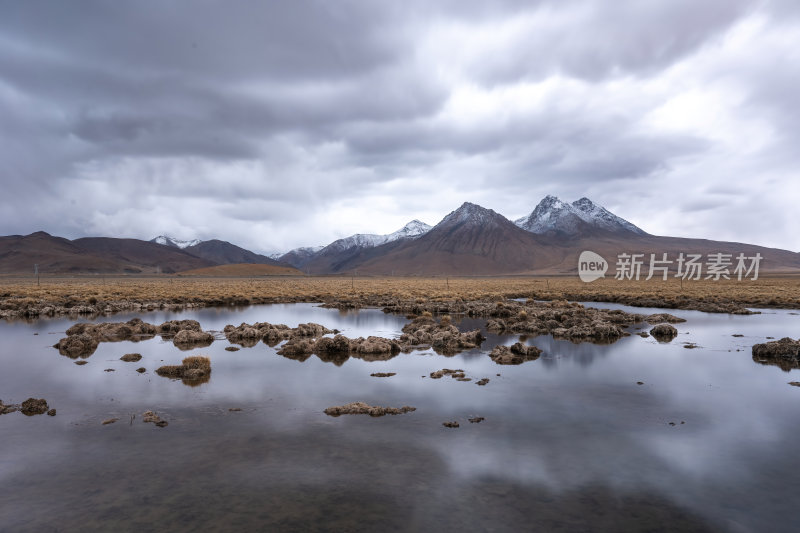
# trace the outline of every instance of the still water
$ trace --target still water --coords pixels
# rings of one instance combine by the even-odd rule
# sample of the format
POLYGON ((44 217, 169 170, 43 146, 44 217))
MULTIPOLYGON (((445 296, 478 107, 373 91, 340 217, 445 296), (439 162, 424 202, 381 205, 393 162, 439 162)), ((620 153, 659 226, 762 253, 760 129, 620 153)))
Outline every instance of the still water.
MULTIPOLYGON (((305 362, 284 358, 263 343, 231 353, 222 337, 209 347, 183 352, 158 337, 140 342, 102 343, 82 367, 51 347, 75 321, 62 319, 0 323, 0 399, 16 404, 30 397, 45 398, 58 415, 25 417, 20 412, 0 416, 0 531, 195 531, 200 530, 363 531, 800 531, 800 388, 786 383, 800 380, 800 373, 754 363, 750 346, 769 337, 800 336, 800 314, 766 309, 760 315, 734 316, 672 310, 688 322, 676 325, 681 334, 667 345, 634 334, 610 345, 576 344, 543 336, 525 340, 545 350, 541 358, 518 366, 496 366, 487 355, 494 345, 516 343, 519 335, 490 335, 479 349, 448 357, 421 350, 376 363, 353 358, 334 364, 312 355, 305 362), (156 368, 200 353, 212 358, 212 380, 195 388, 154 374, 156 368), (322 409, 355 401, 384 406, 415 406, 417 411, 399 416, 326 416, 322 409), (489 385, 423 377, 444 367, 462 369, 474 380, 489 377, 489 385), (170 423, 165 429, 141 422, 144 410, 153 410, 170 423), (138 363, 123 363, 119 357, 134 351, 144 356, 138 363), (397 372, 390 378, 369 377, 372 372, 397 372), (443 427, 445 421, 459 421, 457 430, 443 427), (467 421, 474 416, 486 417, 480 424, 467 421), (120 421, 104 426, 101 421, 114 417, 120 421)), ((116 315, 98 321, 197 319, 206 331, 221 331, 226 324, 317 322, 350 336, 397 336, 407 319, 375 310, 343 312, 303 303, 255 307, 116 315)), ((462 330, 484 326, 484 319, 456 322, 462 330)), ((660 311, 606 304, 593 305, 645 313, 660 311)))

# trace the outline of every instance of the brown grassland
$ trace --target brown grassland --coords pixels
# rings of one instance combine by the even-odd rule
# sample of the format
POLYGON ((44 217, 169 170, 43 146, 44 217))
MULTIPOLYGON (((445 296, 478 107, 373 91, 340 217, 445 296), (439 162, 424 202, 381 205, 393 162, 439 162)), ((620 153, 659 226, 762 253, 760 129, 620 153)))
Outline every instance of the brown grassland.
POLYGON ((522 298, 617 302, 632 305, 731 312, 736 308, 749 307, 800 308, 800 276, 764 276, 757 280, 685 281, 681 284, 680 280, 623 281, 603 279, 587 284, 575 278, 555 277, 424 277, 264 277, 254 278, 232 277, 187 277, 167 276, 139 277, 110 277, 87 276, 42 279, 39 286, 35 278, 0 277, 0 316, 12 317, 27 309, 42 309, 49 306, 70 309, 80 306, 91 306, 99 311, 131 309, 140 306, 150 309, 155 307, 218 306, 300 302, 325 302, 345 307, 382 306, 394 300, 441 301, 522 298))

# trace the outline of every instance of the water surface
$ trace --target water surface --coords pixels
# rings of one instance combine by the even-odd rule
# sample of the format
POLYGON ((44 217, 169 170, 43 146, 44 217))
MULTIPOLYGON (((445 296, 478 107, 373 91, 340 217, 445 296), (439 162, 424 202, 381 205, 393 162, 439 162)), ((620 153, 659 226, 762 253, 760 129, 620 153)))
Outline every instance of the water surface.
MULTIPOLYGON (((16 404, 31 396, 44 398, 59 411, 56 417, 11 414, 0 417, 0 531, 95 530, 143 531, 250 530, 368 530, 387 531, 452 530, 657 531, 797 531, 796 495, 800 486, 800 461, 794 451, 800 435, 800 389, 786 383, 800 380, 800 373, 754 363, 749 348, 769 337, 798 336, 800 316, 791 311, 764 310, 761 315, 741 316, 670 310, 688 321, 677 325, 680 335, 667 345, 633 335, 610 345, 576 344, 546 336, 524 339, 544 350, 542 358, 519 366, 496 366, 487 355, 493 345, 517 342, 519 335, 489 335, 481 348, 446 358, 427 350, 372 362, 352 358, 334 363, 311 356, 305 362, 284 358, 264 344, 227 353, 224 339, 206 348, 184 352, 159 338, 138 342, 103 343, 82 367, 51 347, 75 321, 62 319, 0 323, 0 399, 16 404), (154 369, 199 353, 212 358, 212 380, 195 388, 155 375, 154 369), (417 407, 416 413, 378 418, 323 415, 323 408, 359 400, 375 405, 417 407), (422 377, 443 367, 463 369, 472 379, 491 378, 488 385, 422 377), (170 423, 165 429, 141 422, 141 412, 152 408, 170 423), (123 363, 118 357, 131 351, 143 354, 140 363, 123 363), (370 378, 372 372, 397 372, 392 378, 370 378), (444 428, 442 422, 459 421, 459 429, 444 428), (100 422, 113 416, 121 420, 105 427, 100 422), (474 415, 486 418, 479 425, 467 422, 474 415)), ((342 312, 306 304, 115 315, 98 321, 121 321, 137 316, 153 324, 175 318, 196 318, 206 330, 220 331, 227 324, 262 321, 294 325, 311 320, 353 336, 398 336, 406 318, 373 310, 342 312)), ((643 313, 663 311, 604 304, 591 304, 643 313)), ((484 327, 485 320, 463 319, 460 328, 484 327)))

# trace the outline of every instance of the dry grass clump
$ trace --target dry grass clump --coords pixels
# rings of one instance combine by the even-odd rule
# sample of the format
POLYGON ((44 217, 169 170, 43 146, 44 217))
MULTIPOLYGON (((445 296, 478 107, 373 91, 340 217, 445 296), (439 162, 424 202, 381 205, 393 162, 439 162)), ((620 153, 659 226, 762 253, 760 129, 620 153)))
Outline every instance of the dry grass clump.
POLYGON ((761 364, 777 366, 783 370, 788 372, 794 369, 800 369, 800 340, 794 340, 788 337, 777 340, 759 344, 755 344, 752 348, 752 357, 754 361, 761 364))
POLYGON ((800 342, 787 337, 777 340, 752 346, 752 354, 760 356, 773 356, 789 358, 800 359, 800 342))
POLYGON ((160 418, 154 411, 148 410, 143 413, 143 423, 153 423, 159 427, 164 427, 168 425, 167 421, 160 418))
POLYGON ((677 329, 673 326, 666 323, 655 325, 649 332, 654 338, 660 342, 668 342, 675 338, 678 334, 677 329))
POLYGON ((439 354, 452 355, 461 351, 477 348, 484 339, 479 329, 466 332, 461 332, 456 326, 451 324, 449 316, 445 316, 439 323, 423 314, 422 316, 414 319, 402 328, 402 334, 398 340, 404 351, 430 346, 439 354))
POLYGON ((31 416, 43 414, 48 411, 49 407, 45 399, 29 398, 22 403, 19 410, 23 414, 27 416, 31 416))
POLYGON ((678 323, 682 323, 687 321, 682 318, 666 313, 657 313, 646 316, 644 320, 650 324, 667 323, 671 324, 678 323))
POLYGON ((507 365, 518 365, 528 361, 532 361, 538 359, 542 350, 534 346, 527 346, 519 342, 511 346, 497 346, 490 352, 490 357, 496 364, 507 365))
POLYGON ((353 402, 340 406, 335 406, 329 407, 324 410, 325 414, 336 417, 345 414, 367 414, 374 417, 388 415, 406 414, 404 413, 415 411, 416 407, 404 406, 400 408, 387 407, 371 406, 363 402, 353 402))
POLYGON ((430 373, 430 378, 435 379, 439 379, 446 375, 448 375, 456 379, 465 377, 464 371, 461 369, 449 369, 445 368, 440 370, 436 371, 430 373))
POLYGON ((18 411, 27 416, 41 415, 47 413, 48 416, 56 416, 56 409, 50 409, 45 399, 29 398, 20 404, 4 404, 0 399, 0 415, 11 413, 18 411))
POLYGON ((211 372, 211 362, 209 358, 205 356, 191 356, 183 359, 182 365, 167 365, 157 368, 156 373, 161 376, 177 379, 181 379, 185 384, 201 384, 209 381, 211 372))

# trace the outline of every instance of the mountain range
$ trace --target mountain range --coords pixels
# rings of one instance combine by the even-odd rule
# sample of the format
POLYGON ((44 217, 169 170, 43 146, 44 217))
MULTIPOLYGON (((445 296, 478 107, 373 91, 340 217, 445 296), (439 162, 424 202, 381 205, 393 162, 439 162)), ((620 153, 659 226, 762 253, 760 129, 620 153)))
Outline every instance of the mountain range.
POLYGON ((296 267, 298 274, 334 274, 352 272, 380 275, 443 275, 562 274, 577 272, 577 257, 583 250, 591 250, 613 261, 619 253, 665 254, 674 259, 678 254, 745 253, 748 257, 760 253, 762 257, 761 271, 800 271, 800 253, 739 243, 655 236, 586 198, 567 203, 554 196, 548 196, 539 202, 530 214, 513 222, 492 210, 467 202, 432 226, 415 219, 391 234, 355 234, 324 246, 297 248, 283 254, 261 255, 222 240, 184 241, 161 235, 149 241, 100 237, 69 240, 40 232, 25 236, 14 235, 0 238, 0 273, 30 272, 34 263, 43 272, 66 273, 172 273, 233 264, 272 265, 285 273, 296 267))
POLYGON ((274 266, 283 272, 287 268, 294 270, 291 266, 224 241, 216 240, 205 241, 183 247, 173 244, 162 244, 152 241, 103 237, 83 238, 70 240, 43 232, 37 232, 26 236, 16 235, 0 237, 0 274, 32 272, 35 264, 41 273, 101 273, 124 274, 173 273, 222 265, 244 263, 255 263, 274 266))
POLYGON ((585 197, 568 204, 554 196, 545 196, 530 214, 513 222, 492 210, 467 202, 432 227, 415 220, 400 230, 388 235, 355 235, 318 248, 299 248, 274 257, 311 274, 331 274, 355 271, 378 275, 445 275, 550 274, 576 273, 579 253, 589 249, 613 261, 619 253, 641 253, 648 259, 652 253, 661 258, 664 253, 674 260, 680 254, 700 254, 704 257, 711 253, 762 255, 761 271, 800 271, 800 253, 732 242, 666 237, 652 235, 585 197))

